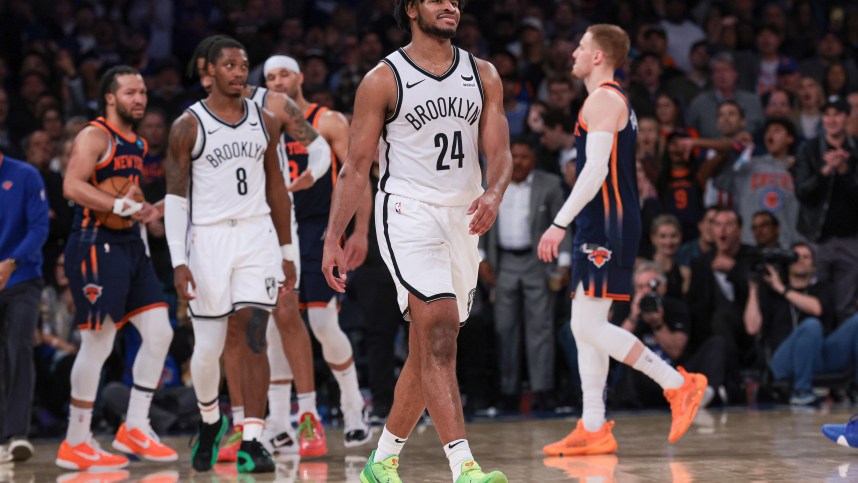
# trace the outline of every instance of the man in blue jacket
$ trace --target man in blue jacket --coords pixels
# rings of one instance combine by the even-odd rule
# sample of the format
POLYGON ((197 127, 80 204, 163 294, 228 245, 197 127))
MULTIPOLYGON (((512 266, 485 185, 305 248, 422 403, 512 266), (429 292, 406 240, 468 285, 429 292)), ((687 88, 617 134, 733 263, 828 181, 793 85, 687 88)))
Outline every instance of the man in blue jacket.
POLYGON ((37 170, 26 163, 6 157, 0 151, 0 225, 0 463, 11 461, 23 461, 33 456, 33 447, 26 439, 29 429, 34 384, 33 337, 39 315, 40 296, 42 285, 42 248, 49 232, 49 209, 43 182, 37 170))

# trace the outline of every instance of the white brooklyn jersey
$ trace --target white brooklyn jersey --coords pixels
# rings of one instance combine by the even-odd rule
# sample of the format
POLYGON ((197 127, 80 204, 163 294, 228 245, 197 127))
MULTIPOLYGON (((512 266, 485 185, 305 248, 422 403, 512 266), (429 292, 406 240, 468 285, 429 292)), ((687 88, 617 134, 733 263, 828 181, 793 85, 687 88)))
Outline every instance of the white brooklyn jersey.
POLYGON ((235 125, 218 118, 201 100, 188 109, 198 120, 197 140, 191 154, 190 218, 193 225, 210 225, 226 221, 262 216, 271 212, 266 200, 264 154, 268 146, 269 138, 260 107, 249 99, 243 99, 245 114, 235 125))
POLYGON ((385 121, 379 146, 379 156, 381 172, 379 187, 382 192, 398 195, 441 206, 466 206, 483 193, 478 152, 479 127, 483 104, 483 90, 475 59, 465 51, 453 46, 454 54, 453 61, 448 71, 439 76, 422 69, 401 48, 381 60, 393 70, 397 86, 397 101, 394 113, 385 121))

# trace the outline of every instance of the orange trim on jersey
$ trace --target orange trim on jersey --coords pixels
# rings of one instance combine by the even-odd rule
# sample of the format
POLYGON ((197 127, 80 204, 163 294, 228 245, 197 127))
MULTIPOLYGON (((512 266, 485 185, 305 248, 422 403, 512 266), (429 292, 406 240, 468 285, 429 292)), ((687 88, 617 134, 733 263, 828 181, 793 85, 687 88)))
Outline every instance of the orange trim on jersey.
POLYGON ((120 129, 119 129, 104 117, 100 117, 96 119, 101 120, 101 121, 123 139, 133 144, 137 142, 138 137, 136 133, 134 135, 134 139, 130 139, 123 134, 120 129))
POLYGON ((608 273, 605 273, 602 278, 602 287, 601 291, 603 294, 608 293, 608 273))
MULTIPOLYGON (((308 303, 299 303, 298 306, 299 310, 306 310, 309 308, 325 308, 328 306, 328 302, 310 302, 308 303)), ((337 303, 337 312, 340 312, 341 308, 339 301, 337 303)))
POLYGON ((618 221, 621 223, 623 216, 623 203, 619 192, 617 159, 618 153, 618 133, 614 133, 614 138, 611 156, 611 161, 612 181, 614 193, 614 197, 617 205, 617 213, 618 221))
MULTIPOLYGON (((585 292, 585 295, 594 298, 610 299, 610 300, 627 302, 631 300, 630 295, 614 294, 603 292, 601 297, 597 297, 589 292, 585 292)), ((575 295, 575 292, 571 292, 570 299, 574 299, 575 295)))
POLYGON ((305 110, 304 114, 304 118, 307 119, 309 116, 317 106, 319 104, 315 103, 311 103, 305 110))
POLYGON ((583 107, 583 103, 581 109, 579 112, 578 119, 578 123, 580 127, 586 131, 588 131, 588 127, 586 123, 583 119, 582 115, 583 107))
POLYGON ((96 246, 91 244, 90 256, 92 267, 93 277, 95 282, 98 283, 98 270, 97 257, 96 246))
POLYGON ((606 228, 610 223, 610 198, 608 192, 608 188, 607 181, 604 181, 601 188, 604 213, 604 221, 606 228))
POLYGON ((147 305, 134 310, 128 313, 117 323, 115 323, 117 329, 121 329, 123 326, 129 322, 131 318, 144 312, 158 308, 164 307, 162 308, 168 309, 167 303, 163 302, 159 302, 147 305))
MULTIPOLYGON (((96 170, 101 169, 109 165, 113 158, 115 154, 117 145, 113 138, 113 133, 103 125, 95 121, 89 123, 90 126, 96 127, 100 129, 107 134, 110 141, 110 153, 105 156, 104 161, 97 163, 95 168, 96 170)), ((95 176, 93 172, 92 179, 92 184, 95 185, 95 176)))

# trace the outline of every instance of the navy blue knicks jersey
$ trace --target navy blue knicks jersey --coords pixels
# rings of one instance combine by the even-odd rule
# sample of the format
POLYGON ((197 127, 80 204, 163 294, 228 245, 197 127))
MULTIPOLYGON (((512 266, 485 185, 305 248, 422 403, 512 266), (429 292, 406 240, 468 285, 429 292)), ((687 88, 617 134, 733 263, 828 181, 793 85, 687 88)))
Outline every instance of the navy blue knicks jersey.
MULTIPOLYGON (((622 88, 616 82, 606 82, 598 88, 613 89, 622 96, 628 106, 629 116, 626 126, 615 135, 609 162, 609 170, 599 192, 583 209, 575 219, 575 234, 573 244, 573 278, 571 286, 573 295, 578 283, 582 283, 585 295, 595 297, 629 301, 632 288, 632 274, 641 234, 641 214, 636 175, 636 158, 637 118, 622 88)), ((577 157, 576 170, 581 173, 586 163, 587 126, 580 114, 575 129, 577 157)))
MULTIPOLYGON (((320 177, 311 188, 293 193, 296 220, 300 221, 312 218, 323 217, 326 223, 330 211, 333 189, 340 166, 339 160, 331 150, 332 161, 329 173, 320 177)), ((308 168, 308 154, 305 146, 284 132, 282 136, 282 144, 288 158, 289 172, 290 179, 293 181, 308 168)), ((319 118, 329 109, 314 103, 309 106, 305 113, 305 119, 318 131, 319 118)))
MULTIPOLYGON (((106 153, 98 162, 89 182, 96 186, 112 177, 130 178, 134 184, 138 185, 143 167, 143 161, 148 151, 148 145, 142 137, 136 135, 132 140, 126 137, 116 129, 103 117, 99 117, 88 124, 104 131, 109 136, 109 143, 106 153)), ((102 226, 91 209, 77 205, 75 209, 75 220, 73 224, 73 232, 77 232, 83 242, 116 242, 127 240, 140 239, 140 227, 136 224, 125 230, 115 230, 102 226)))

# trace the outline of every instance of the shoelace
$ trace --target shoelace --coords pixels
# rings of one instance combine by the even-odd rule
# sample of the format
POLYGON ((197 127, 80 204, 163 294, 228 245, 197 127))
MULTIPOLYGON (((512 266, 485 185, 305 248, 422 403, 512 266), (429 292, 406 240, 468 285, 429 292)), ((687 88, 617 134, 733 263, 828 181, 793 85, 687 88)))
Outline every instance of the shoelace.
POLYGON ((315 425, 314 425, 312 416, 308 416, 302 420, 298 427, 299 434, 303 433, 306 439, 311 440, 316 439, 315 425))

